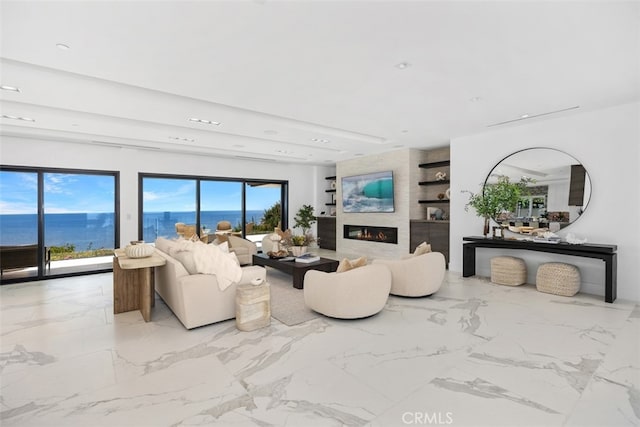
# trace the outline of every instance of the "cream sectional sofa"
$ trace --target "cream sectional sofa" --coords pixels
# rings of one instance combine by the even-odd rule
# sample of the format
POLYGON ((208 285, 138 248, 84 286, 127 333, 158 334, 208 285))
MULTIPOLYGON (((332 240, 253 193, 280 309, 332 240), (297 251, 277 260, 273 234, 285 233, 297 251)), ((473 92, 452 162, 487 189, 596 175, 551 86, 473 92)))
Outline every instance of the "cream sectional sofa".
POLYGON ((156 242, 156 252, 166 260, 166 265, 155 268, 155 290, 187 329, 235 318, 235 296, 237 284, 247 284, 256 279, 266 280, 266 271, 263 267, 255 266, 248 266, 242 267, 242 277, 239 283, 235 283, 223 290, 219 286, 215 275, 207 274, 190 274, 184 264, 176 258, 175 247, 176 242, 169 239, 159 238, 156 242))

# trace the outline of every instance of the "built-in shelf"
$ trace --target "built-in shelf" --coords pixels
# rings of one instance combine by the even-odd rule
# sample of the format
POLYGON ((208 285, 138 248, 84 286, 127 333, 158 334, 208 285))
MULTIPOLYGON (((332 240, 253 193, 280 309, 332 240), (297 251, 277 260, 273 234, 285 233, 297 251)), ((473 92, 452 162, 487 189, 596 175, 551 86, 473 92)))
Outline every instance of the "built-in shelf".
POLYGON ((422 181, 418 183, 418 184, 422 186, 429 185, 450 184, 450 180, 446 179, 448 180, 430 181, 422 181))
POLYGON ((325 203, 326 206, 336 206, 336 203, 325 203))
POLYGON ((448 203, 451 201, 448 199, 444 199, 442 200, 419 200, 418 203, 423 204, 429 204, 444 203, 448 203))
POLYGON ((419 164, 420 169, 421 168, 432 168, 445 166, 449 166, 450 164, 450 160, 445 160, 447 161, 442 161, 425 163, 419 164))
POLYGON ((336 178, 336 176, 329 176, 324 178, 327 180, 335 180, 336 178))
POLYGON ((328 193, 335 193, 336 191, 336 189, 326 189, 325 192, 328 193))

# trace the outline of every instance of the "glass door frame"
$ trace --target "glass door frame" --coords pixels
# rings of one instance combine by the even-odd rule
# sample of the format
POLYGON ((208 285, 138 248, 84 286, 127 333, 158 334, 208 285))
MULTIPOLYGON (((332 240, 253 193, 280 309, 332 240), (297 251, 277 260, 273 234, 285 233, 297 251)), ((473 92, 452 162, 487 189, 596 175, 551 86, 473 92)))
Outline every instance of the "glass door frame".
POLYGON ((145 173, 140 172, 138 175, 138 239, 142 240, 144 224, 143 218, 144 194, 144 187, 143 182, 145 178, 183 179, 188 180, 194 180, 196 183, 196 230, 201 230, 201 181, 218 181, 237 182, 242 183, 242 198, 241 202, 242 210, 242 236, 246 237, 245 229, 246 219, 246 186, 250 183, 280 184, 281 188, 281 220, 282 228, 286 230, 288 227, 288 189, 289 181, 287 180, 238 178, 214 176, 191 175, 171 174, 145 173))
POLYGON ((57 278, 69 277, 87 275, 107 272, 111 272, 114 268, 110 267, 105 269, 64 273, 60 274, 46 274, 45 255, 44 251, 45 231, 45 212, 44 199, 45 195, 44 182, 44 175, 48 173, 56 173, 82 175, 95 175, 112 176, 114 180, 114 244, 115 248, 120 247, 120 171, 114 171, 60 168, 0 165, 0 171, 12 172, 37 173, 37 226, 38 262, 37 275, 29 277, 2 279, 0 285, 34 281, 57 278))

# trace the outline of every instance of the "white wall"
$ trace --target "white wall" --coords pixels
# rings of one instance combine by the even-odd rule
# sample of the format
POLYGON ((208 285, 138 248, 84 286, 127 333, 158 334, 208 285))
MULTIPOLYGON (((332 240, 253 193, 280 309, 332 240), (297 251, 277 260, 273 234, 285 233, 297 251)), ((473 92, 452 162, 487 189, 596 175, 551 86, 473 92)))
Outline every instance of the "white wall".
POLYGON ((340 252, 350 254, 364 255, 370 258, 399 258, 409 252, 409 230, 411 174, 409 168, 411 153, 409 149, 404 149, 383 154, 367 156, 345 161, 339 162, 336 169, 337 183, 336 249, 340 252), (343 213, 342 208, 342 199, 341 178, 347 176, 386 171, 392 170, 394 179, 394 205, 395 211, 391 213, 343 213), (343 238, 343 224, 357 225, 398 227, 398 244, 363 241, 343 238))
MULTIPOLYGON (((584 165, 591 179, 592 189, 591 199, 585 212, 579 220, 558 234, 565 236, 569 232, 586 237, 590 243, 614 244, 618 246, 618 298, 640 301, 640 287, 638 279, 638 265, 640 261, 640 228, 638 222, 640 207, 640 104, 635 103, 594 111, 588 111, 560 118, 527 122, 477 135, 452 139, 451 144, 451 167, 452 173, 451 200, 451 271, 462 271, 462 237, 472 235, 481 235, 483 221, 471 210, 467 213, 464 208, 468 198, 463 190, 478 191, 486 176, 496 163, 509 154, 525 148, 538 147, 557 148, 575 157, 584 165)), ((580 266, 584 292, 604 295, 604 265, 603 261, 572 257, 564 257, 534 252, 521 252, 526 259, 529 269, 529 283, 535 283, 535 269, 538 263, 558 259, 580 266)), ((500 252, 484 249, 477 253, 477 274, 489 277, 489 258, 500 252)))
POLYGON ((120 240, 121 244, 138 238, 138 172, 239 178, 289 180, 289 225, 293 227, 293 217, 302 204, 312 204, 319 213, 318 208, 325 208, 318 205, 324 196, 324 176, 334 174, 334 167, 329 167, 241 160, 201 156, 102 146, 79 143, 1 136, 0 141, 0 164, 7 166, 19 166, 48 167, 116 171, 120 171, 120 199, 121 225, 120 240))

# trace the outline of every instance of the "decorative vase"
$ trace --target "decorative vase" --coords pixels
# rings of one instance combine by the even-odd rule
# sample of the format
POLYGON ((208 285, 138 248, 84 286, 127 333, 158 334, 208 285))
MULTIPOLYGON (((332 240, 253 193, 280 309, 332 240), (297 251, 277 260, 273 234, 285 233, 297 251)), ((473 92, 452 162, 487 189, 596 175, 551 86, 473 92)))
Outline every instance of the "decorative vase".
POLYGON ((484 220, 484 231, 483 233, 485 237, 488 237, 489 233, 490 219, 489 217, 485 217, 484 220))
POLYGON ((292 246, 291 248, 291 252, 293 256, 297 257, 307 252, 307 246, 292 246))
POLYGON ((143 258, 151 256, 155 251, 155 247, 145 244, 137 244, 135 245, 127 245, 125 248, 125 253, 127 257, 132 258, 143 258))

